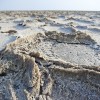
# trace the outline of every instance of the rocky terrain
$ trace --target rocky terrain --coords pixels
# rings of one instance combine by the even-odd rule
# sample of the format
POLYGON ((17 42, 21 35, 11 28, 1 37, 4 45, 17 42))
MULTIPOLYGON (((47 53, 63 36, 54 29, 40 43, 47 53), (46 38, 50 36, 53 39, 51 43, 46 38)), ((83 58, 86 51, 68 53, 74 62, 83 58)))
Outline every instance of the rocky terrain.
POLYGON ((89 12, 55 11, 24 11, 8 12, 0 12, 0 100, 100 100, 100 43, 100 12, 89 12))

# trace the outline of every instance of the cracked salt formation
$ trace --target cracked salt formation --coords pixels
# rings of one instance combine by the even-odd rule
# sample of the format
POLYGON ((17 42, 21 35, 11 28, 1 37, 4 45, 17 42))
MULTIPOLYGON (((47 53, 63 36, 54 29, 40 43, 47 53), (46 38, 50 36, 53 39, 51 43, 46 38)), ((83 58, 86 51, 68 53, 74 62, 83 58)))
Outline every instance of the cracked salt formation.
MULTIPOLYGON (((37 20, 35 22, 36 26, 34 25, 32 20, 26 25, 29 25, 28 29, 17 30, 17 29, 18 28, 14 27, 17 32, 18 33, 10 34, 6 34, 0 33, 0 36, 4 35, 3 36, 2 40, 3 38, 4 43, 6 42, 9 37, 15 37, 20 35, 20 34, 24 37, 16 38, 12 43, 8 43, 8 41, 4 46, 3 43, 0 47, 7 46, 0 53, 0 99, 3 100, 86 100, 93 100, 99 100, 100 96, 100 60, 100 50, 99 45, 100 45, 98 40, 97 37, 92 37, 95 35, 94 34, 82 31, 77 29, 78 27, 80 28, 84 28, 87 26, 86 30, 90 30, 89 29, 90 26, 85 25, 84 27, 78 23, 77 27, 75 27, 65 24, 67 22, 64 22, 67 17, 72 19, 66 19, 71 21, 79 18, 82 17, 82 24, 85 19, 85 22, 83 23, 87 23, 92 21, 92 19, 89 19, 91 14, 95 15, 93 16, 98 16, 98 13, 94 12, 93 13, 89 12, 53 12, 52 11, 46 12, 39 12, 36 11, 32 12, 13 12, 9 13, 7 12, 2 12, 0 13, 2 21, 4 20, 2 16, 5 16, 5 20, 9 18, 9 23, 10 21, 9 16, 16 18, 11 20, 14 24, 15 22, 14 26, 21 22, 16 22, 14 21, 15 19, 20 17, 26 20, 28 18, 33 18, 33 20, 37 20), (38 32, 34 29, 38 29, 36 28, 45 29, 45 30, 42 30, 42 32, 38 30, 38 32), (56 26, 57 22, 53 22, 54 20, 60 23, 56 26), (47 30, 49 27, 54 30, 47 30), (42 18, 47 18, 50 20, 45 20, 42 18), (43 22, 38 22, 39 20, 43 20, 43 22), (46 21, 45 25, 44 26, 44 21, 46 21), (31 17, 33 16, 33 13, 35 17, 31 17), (38 17, 40 19, 37 21, 38 17), (58 29, 60 31, 55 31, 58 29), (75 15, 76 17, 73 16, 75 15), (55 26, 56 28, 53 27, 55 26)), ((8 28, 7 32, 8 31, 13 29, 8 28)), ((3 25, 2 22, 0 24, 1 25, 3 25)), ((1 26, 1 30, 2 32, 2 28, 1 26)), ((90 25, 91 23, 87 24, 90 25)))

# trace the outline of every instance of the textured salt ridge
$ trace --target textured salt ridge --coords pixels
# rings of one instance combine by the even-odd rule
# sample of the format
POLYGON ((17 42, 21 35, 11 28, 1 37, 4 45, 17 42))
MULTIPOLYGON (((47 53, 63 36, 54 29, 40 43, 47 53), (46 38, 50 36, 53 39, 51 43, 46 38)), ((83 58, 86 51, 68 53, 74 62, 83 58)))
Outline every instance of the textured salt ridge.
POLYGON ((47 32, 46 34, 49 38, 54 39, 59 42, 64 42, 70 44, 80 44, 91 45, 92 44, 93 45, 97 43, 90 37, 90 36, 85 33, 78 31, 79 32, 74 32, 69 34, 61 33, 57 33, 56 31, 52 32, 48 31, 50 32, 47 32))
MULTIPOLYGON (((38 34, 35 36, 30 36, 24 39, 19 39, 12 43, 7 45, 7 46, 0 54, 0 59, 1 57, 0 64, 0 84, 0 99, 2 100, 6 99, 11 100, 37 100, 75 100, 90 99, 99 100, 100 96, 99 94, 100 92, 100 70, 99 66, 93 66, 79 65, 67 62, 63 60, 54 58, 51 58, 43 52, 38 50, 37 45, 42 42, 48 40, 49 42, 53 38, 57 40, 59 39, 60 43, 64 41, 60 38, 63 36, 60 37, 56 35, 56 38, 53 37, 51 33, 46 36, 42 35, 43 34, 38 34)), ((93 43, 94 45, 94 40, 93 40, 89 37, 90 38, 85 38, 88 36, 86 35, 81 38, 82 39, 90 39, 88 40, 90 44, 93 43)), ((72 42, 75 39, 73 38, 69 40, 72 42)), ((67 38, 66 41, 67 43, 67 38)))

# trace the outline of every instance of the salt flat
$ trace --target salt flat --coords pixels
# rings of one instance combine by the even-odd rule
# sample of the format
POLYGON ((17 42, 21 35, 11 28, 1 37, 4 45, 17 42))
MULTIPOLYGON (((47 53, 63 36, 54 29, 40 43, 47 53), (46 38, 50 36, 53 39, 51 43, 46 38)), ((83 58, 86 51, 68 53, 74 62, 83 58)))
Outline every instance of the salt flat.
POLYGON ((3 100, 99 100, 100 96, 100 39, 100 12, 88 12, 66 11, 15 11, 17 12, 12 11, 8 12, 7 11, 3 12, 0 12, 0 99, 3 100))

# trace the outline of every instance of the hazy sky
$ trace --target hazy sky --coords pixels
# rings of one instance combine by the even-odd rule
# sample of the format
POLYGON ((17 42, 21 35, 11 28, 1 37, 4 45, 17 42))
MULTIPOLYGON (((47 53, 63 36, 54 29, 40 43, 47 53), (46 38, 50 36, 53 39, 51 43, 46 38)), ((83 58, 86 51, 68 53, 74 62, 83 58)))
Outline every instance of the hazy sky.
POLYGON ((100 0, 0 0, 0 10, 96 10, 100 11, 100 0))

